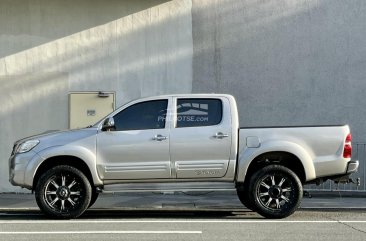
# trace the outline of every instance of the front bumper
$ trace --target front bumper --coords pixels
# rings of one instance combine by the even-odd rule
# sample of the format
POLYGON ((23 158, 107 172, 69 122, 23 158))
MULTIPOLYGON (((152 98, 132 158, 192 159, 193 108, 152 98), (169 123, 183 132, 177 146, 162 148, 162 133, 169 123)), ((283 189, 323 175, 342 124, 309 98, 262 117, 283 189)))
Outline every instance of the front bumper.
POLYGON ((9 181, 12 185, 17 186, 23 187, 28 189, 32 189, 32 184, 28 183, 26 183, 25 178, 26 180, 26 175, 27 167, 29 163, 37 154, 33 151, 29 151, 29 152, 18 154, 13 154, 9 159, 9 181))

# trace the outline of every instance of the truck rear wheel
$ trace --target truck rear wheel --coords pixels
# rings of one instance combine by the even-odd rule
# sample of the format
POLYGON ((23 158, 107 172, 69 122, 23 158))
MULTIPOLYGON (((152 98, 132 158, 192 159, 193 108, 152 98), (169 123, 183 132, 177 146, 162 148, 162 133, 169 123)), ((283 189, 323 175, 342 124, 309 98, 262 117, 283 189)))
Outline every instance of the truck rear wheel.
POLYGON ((251 178, 249 188, 250 196, 253 197, 253 203, 257 212, 261 215, 267 218, 284 218, 295 212, 301 203, 303 192, 302 183, 294 172, 284 166, 276 165, 271 165, 263 168, 256 172, 251 178))
POLYGON ((91 201, 92 191, 90 183, 87 177, 82 172, 75 168, 70 166, 63 165, 61 166, 57 166, 49 170, 40 177, 35 192, 36 201, 40 209, 48 216, 55 218, 77 218, 87 209, 91 201))

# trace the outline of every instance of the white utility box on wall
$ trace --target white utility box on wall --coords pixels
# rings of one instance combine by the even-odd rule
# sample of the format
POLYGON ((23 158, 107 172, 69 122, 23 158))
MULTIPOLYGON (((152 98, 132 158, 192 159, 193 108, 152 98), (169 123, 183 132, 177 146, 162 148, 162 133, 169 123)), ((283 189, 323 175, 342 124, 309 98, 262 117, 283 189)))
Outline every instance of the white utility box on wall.
POLYGON ((82 128, 95 123, 102 118, 113 111, 115 108, 115 92, 101 92, 73 92, 69 94, 69 129, 82 128))

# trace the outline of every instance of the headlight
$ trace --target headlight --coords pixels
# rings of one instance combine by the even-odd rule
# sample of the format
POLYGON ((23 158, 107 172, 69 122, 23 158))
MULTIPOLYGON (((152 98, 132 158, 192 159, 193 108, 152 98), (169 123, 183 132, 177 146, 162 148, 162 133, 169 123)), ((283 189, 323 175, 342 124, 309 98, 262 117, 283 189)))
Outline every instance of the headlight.
POLYGON ((24 153, 29 151, 39 144, 41 142, 38 140, 29 140, 19 145, 16 151, 16 153, 24 153))

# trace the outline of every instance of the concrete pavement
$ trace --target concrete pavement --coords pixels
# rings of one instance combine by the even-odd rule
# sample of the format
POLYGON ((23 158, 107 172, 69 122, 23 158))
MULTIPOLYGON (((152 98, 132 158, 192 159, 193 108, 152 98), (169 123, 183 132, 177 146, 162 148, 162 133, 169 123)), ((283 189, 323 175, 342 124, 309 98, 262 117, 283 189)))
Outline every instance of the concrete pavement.
MULTIPOLYGON (((110 194, 100 194, 98 199, 91 209, 137 209, 178 210, 242 210, 246 208, 240 202, 234 192, 218 192, 186 193, 179 192, 175 193, 132 193, 110 194)), ((301 206, 302 209, 366 209, 366 195, 362 193, 316 192, 311 192, 312 198, 304 197, 301 206)), ((0 211, 29 210, 38 210, 34 195, 30 194, 0 194, 0 211)))
POLYGON ((311 192, 312 198, 304 197, 300 210, 284 220, 266 220, 257 213, 248 211, 240 202, 234 192, 212 192, 208 193, 176 193, 172 194, 148 193, 101 194, 95 205, 80 218, 73 220, 51 220, 41 214, 35 202, 34 195, 28 194, 0 194, 0 241, 23 240, 72 240, 129 240, 133 241, 150 240, 208 240, 279 240, 283 241, 306 240, 317 240, 336 241, 347 240, 352 241, 364 240, 366 229, 365 215, 366 211, 366 197, 363 193, 311 192))

